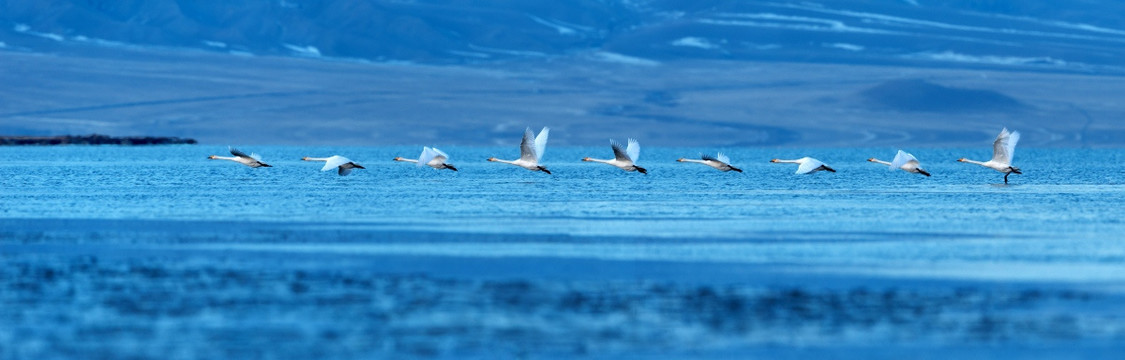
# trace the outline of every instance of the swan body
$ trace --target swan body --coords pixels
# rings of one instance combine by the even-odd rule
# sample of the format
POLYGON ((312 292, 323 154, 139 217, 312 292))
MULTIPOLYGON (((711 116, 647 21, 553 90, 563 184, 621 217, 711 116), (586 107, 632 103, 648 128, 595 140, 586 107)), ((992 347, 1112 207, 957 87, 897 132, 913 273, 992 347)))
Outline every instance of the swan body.
POLYGON ((264 167, 273 167, 261 161, 261 157, 255 153, 247 154, 231 147, 228 148, 233 157, 227 157, 212 155, 208 157, 208 159, 217 160, 224 160, 233 161, 253 168, 264 167))
POLYGON ((454 171, 458 171, 458 169, 451 164, 446 163, 449 157, 447 154, 441 151, 436 148, 424 147, 420 156, 417 160, 400 157, 396 157, 392 160, 398 161, 415 163, 419 167, 426 165, 438 170, 447 169, 454 171))
POLYGON ((888 162, 876 159, 877 158, 870 158, 866 161, 887 165, 889 170, 900 169, 912 173, 917 173, 928 177, 932 175, 921 168, 918 160, 912 155, 901 150, 898 150, 895 157, 892 162, 888 162))
POLYGON ((552 174, 549 170, 538 163, 542 158, 544 153, 549 133, 549 128, 544 127, 537 136, 532 131, 529 126, 525 131, 520 147, 521 151, 521 155, 519 159, 513 160, 503 160, 492 157, 486 159, 491 162, 499 162, 518 166, 533 171, 541 171, 548 174, 552 174))
POLYGON ((836 172, 836 171, 819 160, 809 157, 803 157, 803 158, 792 160, 772 159, 770 163, 794 163, 800 165, 795 173, 798 174, 809 174, 820 171, 836 172))
POLYGON ((639 166, 635 165, 635 161, 639 158, 639 143, 634 139, 629 139, 627 147, 622 146, 620 143, 610 140, 611 146, 616 158, 608 160, 596 159, 588 157, 581 159, 587 162, 598 162, 614 166, 628 172, 636 171, 647 175, 647 170, 639 166))
POLYGON ((733 171, 741 173, 741 169, 734 167, 730 164, 730 159, 720 151, 715 158, 708 155, 701 155, 701 160, 681 158, 676 161, 681 162, 700 163, 724 172, 733 171))
POLYGON ((335 155, 327 158, 303 157, 302 161, 322 161, 326 163, 322 168, 321 171, 326 171, 336 168, 339 176, 345 176, 351 173, 353 169, 365 169, 364 167, 356 163, 345 157, 335 155))
POLYGON ((1008 176, 1013 173, 1018 174, 1022 174, 1020 169, 1011 165, 1014 154, 1014 149, 1020 138, 1020 132, 1010 132, 1004 127, 1001 132, 997 137, 993 144, 993 155, 991 160, 983 162, 971 160, 964 158, 957 159, 959 162, 963 162, 975 164, 989 168, 1004 173, 1004 183, 1008 184, 1008 176))

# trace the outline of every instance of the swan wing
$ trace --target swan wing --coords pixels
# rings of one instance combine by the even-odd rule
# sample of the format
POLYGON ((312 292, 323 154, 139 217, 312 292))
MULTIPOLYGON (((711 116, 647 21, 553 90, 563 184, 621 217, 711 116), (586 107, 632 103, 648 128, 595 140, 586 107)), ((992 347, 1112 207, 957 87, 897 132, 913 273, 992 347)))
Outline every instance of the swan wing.
POLYGON ((626 147, 611 139, 610 141, 612 150, 613 150, 616 161, 629 161, 629 158, 626 147))
POLYGON ((891 163, 889 167, 890 170, 900 169, 904 165, 911 162, 918 164, 917 159, 912 155, 899 149, 894 159, 891 163))
POLYGON ((716 160, 725 164, 730 164, 730 158, 721 152, 717 154, 716 160))
POLYGON ((526 128, 520 147, 521 149, 521 155, 520 159, 523 160, 533 162, 537 162, 538 156, 536 152, 535 145, 535 141, 534 134, 530 128, 526 128))
POLYGON ((719 159, 706 154, 702 154, 701 157, 702 160, 707 161, 720 161, 719 159))
POLYGON ((1017 131, 1013 131, 1010 135, 1009 139, 1006 144, 1006 152, 1008 159, 1010 165, 1014 158, 1014 150, 1020 138, 1020 133, 1017 131))
POLYGON ((349 159, 338 155, 334 155, 326 159, 326 162, 324 166, 321 170, 326 171, 339 167, 352 161, 349 159))
POLYGON ((439 154, 429 147, 424 147, 419 159, 415 166, 420 167, 428 164, 432 159, 439 154))
POLYGON ((628 139, 628 144, 626 150, 628 156, 631 161, 636 162, 639 160, 640 147, 638 141, 634 139, 628 139))
MULTIPOLYGON (((250 158, 254 158, 255 155, 249 155, 239 150, 232 147, 228 147, 230 153, 235 156, 238 157, 250 158)), ((261 160, 256 158, 255 158, 257 160, 261 160)))
POLYGON ((440 159, 443 163, 444 162, 449 159, 448 155, 442 151, 436 148, 429 148, 436 154, 434 158, 440 159))
POLYGON ((993 162, 1004 164, 1010 164, 1016 142, 1019 140, 1019 132, 1010 132, 1004 127, 994 142, 993 147, 994 153, 992 159, 993 162))
POLYGON ((541 129, 539 135, 535 137, 534 141, 536 160, 542 159, 544 154, 548 139, 549 133, 549 128, 545 127, 541 129))
POLYGON ((806 174, 811 172, 823 165, 825 165, 824 163, 818 160, 811 158, 807 157, 797 160, 801 162, 796 172, 798 174, 806 174))

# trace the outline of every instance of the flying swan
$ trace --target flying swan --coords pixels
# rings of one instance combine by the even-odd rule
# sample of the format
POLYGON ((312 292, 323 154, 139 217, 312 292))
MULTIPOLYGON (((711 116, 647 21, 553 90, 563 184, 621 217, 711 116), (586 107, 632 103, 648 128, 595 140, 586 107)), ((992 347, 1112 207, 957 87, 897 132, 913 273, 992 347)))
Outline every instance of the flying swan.
POLYGON ((1014 149, 1020 138, 1020 134, 1018 131, 1014 132, 1010 132, 1004 127, 993 143, 993 155, 991 160, 984 162, 975 161, 964 158, 957 159, 960 162, 965 162, 979 165, 990 168, 1005 174, 1003 179, 1006 185, 1008 182, 1008 177, 1011 173, 1022 174, 1019 168, 1010 165, 1014 155, 1014 149))
POLYGON ((646 169, 635 165, 635 161, 639 159, 639 143, 634 139, 628 139, 628 143, 627 147, 623 147, 620 143, 610 140, 611 147, 614 153, 615 158, 611 160, 596 159, 588 157, 583 158, 582 161, 591 162, 598 162, 614 166, 628 172, 635 171, 648 175, 646 169))
POLYGON ((701 160, 681 158, 676 161, 681 162, 700 163, 724 172, 733 171, 741 173, 741 169, 734 167, 730 164, 730 159, 720 151, 715 158, 708 155, 701 155, 701 160))
POLYGON ((898 150, 895 157, 892 162, 888 162, 876 159, 877 158, 870 158, 866 161, 887 165, 889 170, 901 169, 907 172, 920 174, 928 177, 932 175, 921 168, 918 160, 912 155, 901 150, 898 150))
POLYGON ((271 165, 261 162, 261 157, 254 153, 249 154, 249 155, 231 147, 228 147, 230 153, 235 157, 225 157, 213 155, 209 156, 208 159, 217 160, 227 160, 237 162, 253 168, 264 167, 272 167, 271 165))
POLYGON ((536 137, 529 126, 525 131, 520 147, 522 156, 518 159, 509 161, 491 157, 487 159, 488 161, 505 163, 517 166, 533 171, 541 171, 551 175, 551 172, 546 168, 539 165, 539 161, 541 160, 545 150, 549 132, 549 128, 544 127, 536 137))
POLYGON ((300 160, 307 161, 322 161, 327 163, 322 167, 321 171, 328 171, 334 168, 338 169, 338 175, 345 176, 351 173, 353 169, 365 169, 364 167, 342 156, 335 155, 327 158, 304 157, 300 160))
POLYGON ((836 171, 822 162, 816 159, 808 157, 804 157, 796 160, 790 160, 772 159, 770 163, 791 163, 800 164, 795 174, 810 174, 821 170, 832 172, 836 172, 836 171))
POLYGON ((447 154, 435 148, 424 147, 420 156, 417 160, 400 157, 396 157, 392 160, 398 161, 415 163, 419 167, 426 165, 439 170, 444 169, 455 171, 459 170, 451 164, 446 163, 449 157, 447 154))

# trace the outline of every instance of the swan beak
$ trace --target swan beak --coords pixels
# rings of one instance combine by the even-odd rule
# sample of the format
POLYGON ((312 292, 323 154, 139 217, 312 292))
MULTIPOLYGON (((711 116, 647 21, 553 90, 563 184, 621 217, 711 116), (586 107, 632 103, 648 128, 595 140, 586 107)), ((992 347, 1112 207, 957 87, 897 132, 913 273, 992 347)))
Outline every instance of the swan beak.
POLYGON ((960 158, 956 161, 960 162, 964 162, 967 160, 964 158, 960 158))
POLYGON ((494 162, 497 160, 495 157, 491 157, 487 159, 487 161, 494 162))
POLYGON ((676 161, 678 162, 684 162, 684 158, 681 158, 676 161))
POLYGON ((403 158, 401 157, 396 157, 391 160, 398 161, 402 161, 403 158))
POLYGON ((874 162, 875 160, 875 158, 870 158, 866 160, 869 162, 874 162))
POLYGON ((302 157, 301 160, 304 161, 308 161, 308 157, 302 157))
POLYGON ((585 157, 581 160, 584 161, 591 161, 590 158, 591 157, 585 157))
POLYGON ((769 161, 772 163, 776 163, 780 160, 778 159, 773 159, 769 161))
POLYGON ((207 158, 209 159, 215 159, 216 157, 216 155, 212 155, 207 158))

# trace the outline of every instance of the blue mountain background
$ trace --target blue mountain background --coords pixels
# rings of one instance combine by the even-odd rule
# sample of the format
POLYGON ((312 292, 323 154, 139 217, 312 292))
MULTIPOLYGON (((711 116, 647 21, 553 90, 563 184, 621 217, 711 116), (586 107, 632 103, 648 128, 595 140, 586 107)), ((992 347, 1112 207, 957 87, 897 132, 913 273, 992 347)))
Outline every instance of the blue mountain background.
POLYGON ((525 126, 552 126, 552 144, 572 145, 601 144, 608 138, 636 137, 649 144, 691 146, 968 146, 986 143, 1004 126, 1024 132, 1024 143, 1041 146, 1121 146, 1125 128, 1121 121, 1125 46, 1125 3, 1110 1, 709 1, 705 0, 447 1, 254 1, 99 0, 0 1, 0 121, 0 134, 41 135, 76 133, 185 136, 216 144, 440 144, 485 145, 514 143, 525 126))

